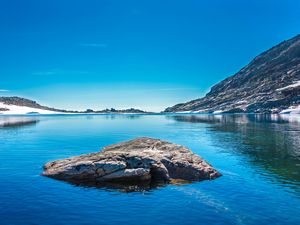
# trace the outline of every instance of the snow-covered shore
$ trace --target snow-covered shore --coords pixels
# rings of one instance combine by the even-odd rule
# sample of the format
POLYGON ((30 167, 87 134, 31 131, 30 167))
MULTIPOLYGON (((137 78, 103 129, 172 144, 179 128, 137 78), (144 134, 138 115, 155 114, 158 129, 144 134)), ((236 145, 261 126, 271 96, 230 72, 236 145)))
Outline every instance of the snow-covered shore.
POLYGON ((1 110, 0 111, 0 115, 24 115, 33 113, 42 114, 62 114, 64 113, 54 111, 46 110, 35 108, 28 107, 24 106, 10 105, 5 104, 1 102, 0 103, 0 109, 3 109, 1 110))
POLYGON ((281 111, 281 114, 300 114, 300 105, 296 106, 289 107, 288 109, 286 109, 281 111))

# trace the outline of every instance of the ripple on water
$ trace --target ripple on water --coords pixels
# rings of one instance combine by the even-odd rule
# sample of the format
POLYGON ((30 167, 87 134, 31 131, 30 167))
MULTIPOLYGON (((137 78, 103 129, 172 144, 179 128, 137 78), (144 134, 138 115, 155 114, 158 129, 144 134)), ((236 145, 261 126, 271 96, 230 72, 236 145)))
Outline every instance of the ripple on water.
POLYGON ((300 166, 299 151, 300 129, 298 117, 283 115, 272 116, 252 115, 220 115, 216 116, 206 115, 156 115, 123 117, 125 116, 54 116, 0 117, 0 199, 1 203, 0 212, 1 224, 118 224, 122 223, 131 224, 173 224, 197 224, 201 221, 212 224, 299 224, 300 220, 299 210, 300 206, 300 166), (224 175, 217 180, 180 185, 169 185, 141 192, 125 193, 109 189, 76 186, 39 176, 42 171, 42 165, 48 161, 97 151, 102 147, 113 143, 138 137, 147 136, 163 139, 186 146, 202 156, 224 175))

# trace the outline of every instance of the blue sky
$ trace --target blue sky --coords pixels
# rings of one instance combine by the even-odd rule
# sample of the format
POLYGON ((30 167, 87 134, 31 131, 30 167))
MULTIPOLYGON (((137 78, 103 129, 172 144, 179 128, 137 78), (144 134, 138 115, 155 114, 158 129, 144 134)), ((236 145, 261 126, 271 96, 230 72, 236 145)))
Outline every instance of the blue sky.
POLYGON ((83 0, 0 0, 0 95, 9 96, 16 95, 34 99, 44 104, 60 108, 77 109, 94 108, 92 109, 137 107, 158 112, 168 106, 203 96, 214 84, 236 72, 258 54, 280 42, 300 33, 300 1, 296 0, 206 0, 83 0))

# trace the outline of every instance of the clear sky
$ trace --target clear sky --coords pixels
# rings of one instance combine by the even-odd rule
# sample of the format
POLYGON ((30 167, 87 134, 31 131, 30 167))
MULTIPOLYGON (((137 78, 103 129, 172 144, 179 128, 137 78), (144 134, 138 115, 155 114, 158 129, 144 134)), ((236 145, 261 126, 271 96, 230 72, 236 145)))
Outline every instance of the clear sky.
POLYGON ((217 82, 235 73, 250 61, 256 55, 282 41, 291 38, 300 33, 300 0, 294 0, 92 0, 0 0, 0 95, 26 97, 47 105, 59 108, 76 109, 94 108, 92 109, 137 107, 148 110, 158 111, 174 104, 201 97, 217 82))

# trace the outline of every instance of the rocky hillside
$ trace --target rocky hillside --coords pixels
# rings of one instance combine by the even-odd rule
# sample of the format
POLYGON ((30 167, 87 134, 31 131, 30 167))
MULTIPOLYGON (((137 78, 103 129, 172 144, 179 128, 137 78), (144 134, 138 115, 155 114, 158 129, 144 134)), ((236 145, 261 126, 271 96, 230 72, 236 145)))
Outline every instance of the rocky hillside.
POLYGON ((211 88, 211 90, 205 97, 185 103, 178 104, 172 107, 167 108, 164 112, 181 112, 185 111, 204 112, 246 112, 269 113, 289 112, 299 110, 300 100, 300 35, 283 42, 257 56, 246 66, 234 75, 222 81, 211 88))

